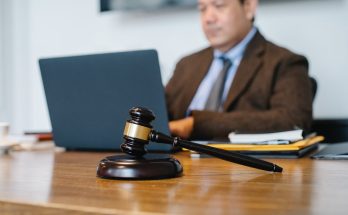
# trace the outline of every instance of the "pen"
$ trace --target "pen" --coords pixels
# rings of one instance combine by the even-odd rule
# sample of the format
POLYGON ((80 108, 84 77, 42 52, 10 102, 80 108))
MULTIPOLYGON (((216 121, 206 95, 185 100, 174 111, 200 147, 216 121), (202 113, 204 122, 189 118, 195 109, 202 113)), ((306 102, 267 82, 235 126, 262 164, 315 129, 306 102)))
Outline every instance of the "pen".
POLYGON ((283 140, 280 139, 276 140, 270 140, 257 143, 254 143, 254 145, 281 145, 288 144, 291 142, 288 140, 283 140))

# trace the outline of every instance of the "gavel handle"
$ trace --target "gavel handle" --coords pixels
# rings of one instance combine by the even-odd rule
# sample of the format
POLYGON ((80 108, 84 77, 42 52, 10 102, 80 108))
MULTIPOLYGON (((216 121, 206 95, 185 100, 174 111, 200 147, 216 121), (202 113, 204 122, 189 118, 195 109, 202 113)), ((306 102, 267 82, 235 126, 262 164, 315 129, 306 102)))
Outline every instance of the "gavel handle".
POLYGON ((269 171, 278 172, 282 172, 283 169, 277 165, 266 161, 249 156, 234 152, 229 151, 208 146, 188 141, 182 140, 176 137, 176 138, 171 137, 159 132, 153 130, 150 135, 150 140, 156 142, 160 143, 171 144, 174 146, 179 146, 187 149, 206 154, 228 161, 239 164, 259 169, 269 171))

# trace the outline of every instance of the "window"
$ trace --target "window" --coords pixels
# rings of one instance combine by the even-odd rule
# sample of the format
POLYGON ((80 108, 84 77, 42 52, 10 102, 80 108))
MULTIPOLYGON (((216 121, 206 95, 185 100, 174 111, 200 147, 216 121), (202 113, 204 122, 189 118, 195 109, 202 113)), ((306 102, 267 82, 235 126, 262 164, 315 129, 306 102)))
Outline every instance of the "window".
POLYGON ((121 10, 153 10, 163 8, 185 7, 194 7, 196 4, 197 0, 100 0, 100 11, 121 10))

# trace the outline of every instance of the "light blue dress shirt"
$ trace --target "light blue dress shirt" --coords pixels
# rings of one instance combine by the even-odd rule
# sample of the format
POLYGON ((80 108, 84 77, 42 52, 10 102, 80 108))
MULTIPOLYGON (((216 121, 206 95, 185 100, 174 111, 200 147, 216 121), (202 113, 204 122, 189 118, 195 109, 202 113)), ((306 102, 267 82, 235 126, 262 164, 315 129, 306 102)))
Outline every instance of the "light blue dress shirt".
POLYGON ((253 27, 244 39, 239 43, 231 49, 225 53, 215 49, 213 55, 214 53, 214 58, 208 72, 201 83, 187 111, 187 115, 193 110, 203 110, 205 106, 207 100, 214 83, 218 77, 220 72, 223 67, 223 61, 219 57, 223 56, 231 60, 232 65, 228 71, 222 97, 222 103, 226 100, 227 95, 230 88, 236 72, 244 54, 244 52, 247 46, 256 33, 257 31, 256 27, 253 27))

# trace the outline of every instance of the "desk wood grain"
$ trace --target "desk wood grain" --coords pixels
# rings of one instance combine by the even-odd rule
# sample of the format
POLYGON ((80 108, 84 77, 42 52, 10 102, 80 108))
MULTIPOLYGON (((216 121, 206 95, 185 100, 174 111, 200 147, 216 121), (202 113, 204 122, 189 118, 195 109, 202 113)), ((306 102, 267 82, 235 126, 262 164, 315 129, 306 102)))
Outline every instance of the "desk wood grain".
POLYGON ((96 177, 96 166, 103 157, 113 155, 111 153, 63 152, 59 153, 49 152, 15 152, 10 155, 0 157, 0 214, 107 214, 347 214, 348 182, 348 163, 344 161, 320 161, 307 158, 297 159, 267 159, 285 168, 283 173, 270 173, 212 158, 191 159, 186 151, 175 155, 184 166, 184 175, 178 178, 161 180, 135 181, 121 181, 101 179, 96 177))

